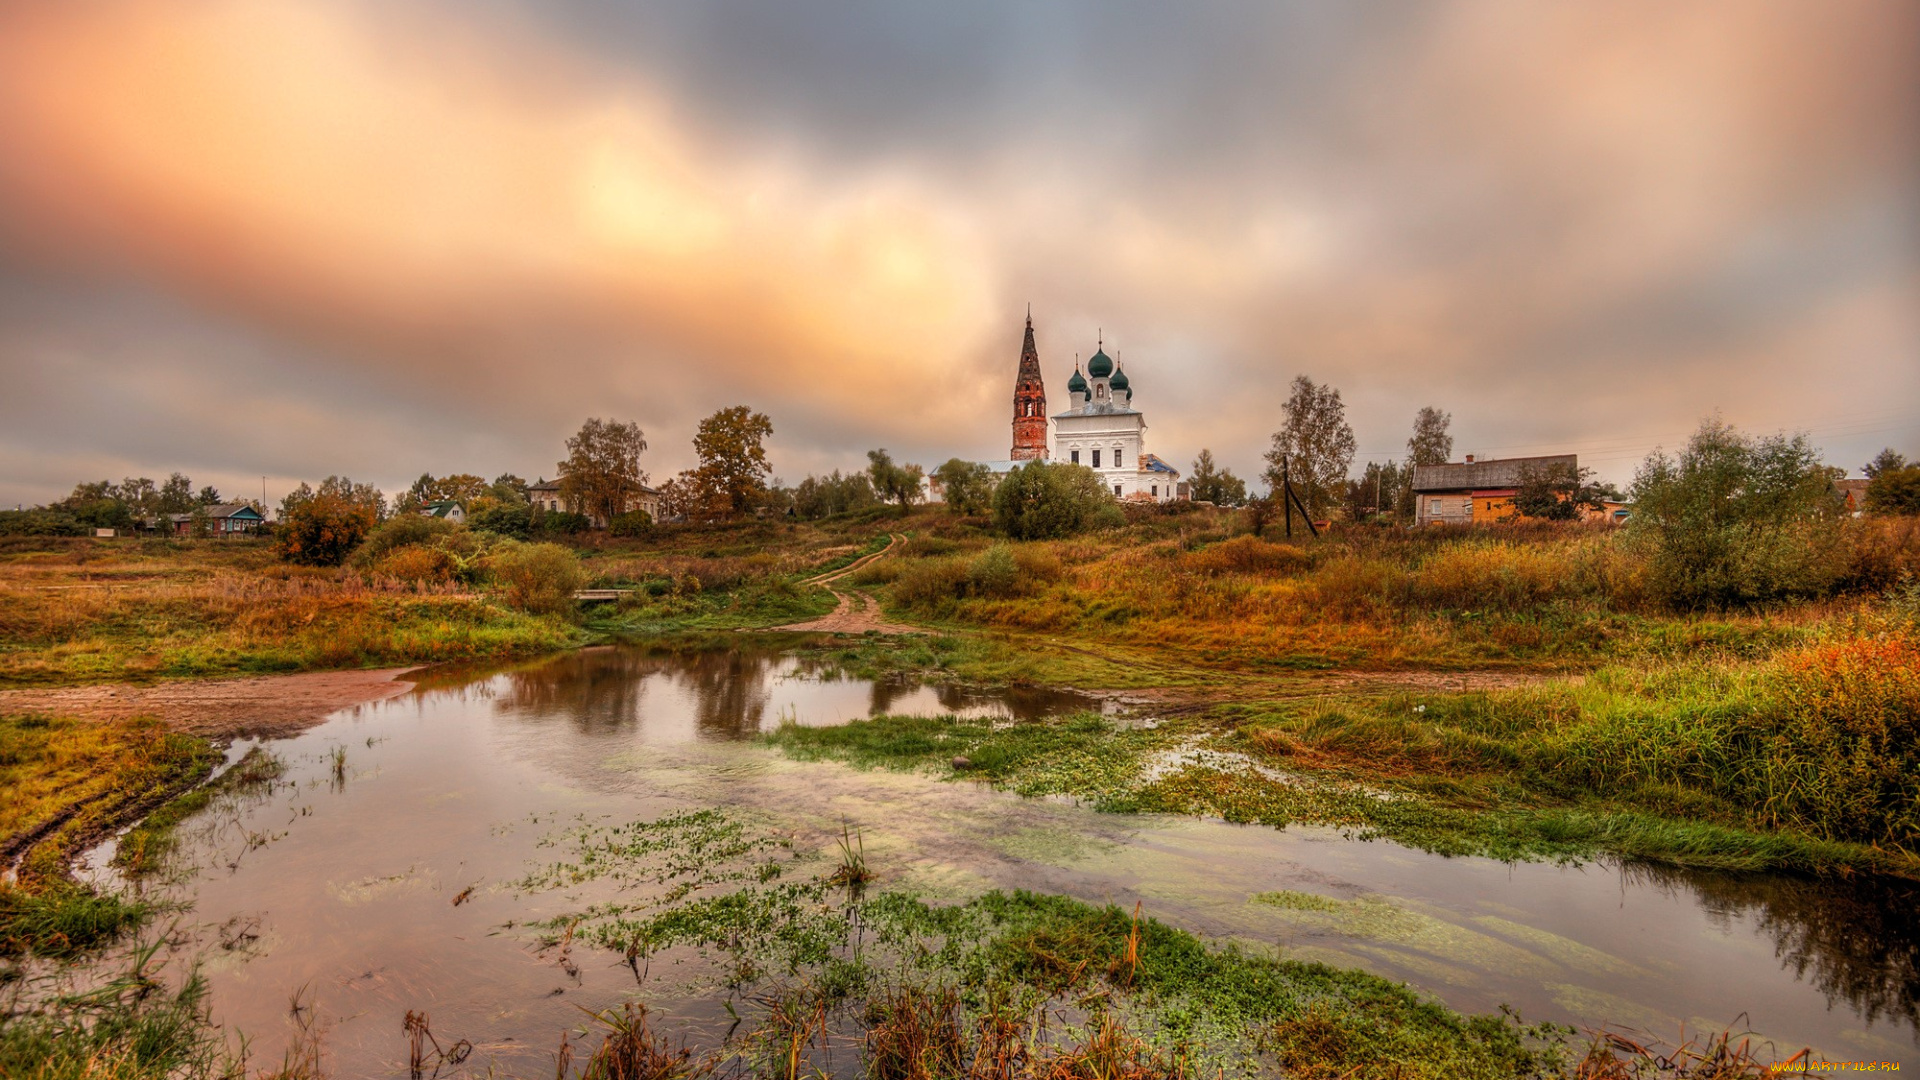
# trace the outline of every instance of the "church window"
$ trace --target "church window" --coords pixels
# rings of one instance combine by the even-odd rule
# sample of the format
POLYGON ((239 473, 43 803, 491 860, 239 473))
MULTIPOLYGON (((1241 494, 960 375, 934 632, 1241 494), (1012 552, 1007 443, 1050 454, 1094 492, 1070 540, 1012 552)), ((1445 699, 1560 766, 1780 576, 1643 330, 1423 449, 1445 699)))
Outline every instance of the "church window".
POLYGON ((1101 449, 1093 449, 1091 463, 1093 468, 1101 468, 1101 449))
POLYGON ((1156 484, 1151 487, 1151 493, 1156 499, 1158 496, 1158 488, 1156 484))
POLYGON ((1115 468, 1121 468, 1125 467, 1125 459, 1122 451, 1115 449, 1113 459, 1115 468))
POLYGON ((1113 488, 1114 495, 1117 497, 1121 496, 1122 492, 1122 486, 1116 483, 1113 488))
POLYGON ((1076 464, 1080 464, 1080 452, 1078 449, 1070 450, 1071 463, 1076 464))

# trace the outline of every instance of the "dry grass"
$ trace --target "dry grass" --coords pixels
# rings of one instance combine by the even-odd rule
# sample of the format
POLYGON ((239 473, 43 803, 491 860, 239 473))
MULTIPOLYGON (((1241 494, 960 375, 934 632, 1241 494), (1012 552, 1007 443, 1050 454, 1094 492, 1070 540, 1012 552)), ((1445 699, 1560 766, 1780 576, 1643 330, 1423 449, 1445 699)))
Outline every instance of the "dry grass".
POLYGON ((54 684, 303 670, 520 655, 563 647, 576 636, 564 622, 517 613, 444 582, 289 567, 274 561, 266 548, 249 542, 180 544, 82 541, 15 553, 0 559, 0 684, 54 684))

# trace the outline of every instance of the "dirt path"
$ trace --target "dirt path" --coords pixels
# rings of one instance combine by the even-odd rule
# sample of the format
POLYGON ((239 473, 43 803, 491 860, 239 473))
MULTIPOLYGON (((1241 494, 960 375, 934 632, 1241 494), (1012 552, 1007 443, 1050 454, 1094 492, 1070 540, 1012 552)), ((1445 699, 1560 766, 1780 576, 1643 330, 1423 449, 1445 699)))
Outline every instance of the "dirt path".
POLYGON ((887 634, 927 633, 921 628, 884 622, 878 605, 870 595, 852 588, 836 589, 832 584, 890 553, 905 537, 900 534, 891 534, 887 547, 857 560, 845 567, 808 579, 803 583, 824 587, 835 596, 838 602, 833 612, 819 619, 781 626, 774 629, 785 631, 861 634, 872 632, 887 634))
POLYGON ((382 700, 407 692, 414 684, 398 677, 414 668, 322 672, 217 680, 186 680, 143 685, 115 684, 60 688, 0 690, 0 713, 43 712, 101 721, 143 716, 156 717, 174 729, 208 737, 285 736, 310 727, 332 712, 355 705, 382 700))

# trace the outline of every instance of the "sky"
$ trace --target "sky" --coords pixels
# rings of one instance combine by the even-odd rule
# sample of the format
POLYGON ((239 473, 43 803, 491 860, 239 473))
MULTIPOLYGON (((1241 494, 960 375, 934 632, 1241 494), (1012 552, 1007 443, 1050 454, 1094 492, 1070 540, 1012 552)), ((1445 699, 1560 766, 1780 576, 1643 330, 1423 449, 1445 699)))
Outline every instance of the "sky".
POLYGON ((1066 376, 1102 340, 1127 368, 1153 451, 1184 469, 1203 446, 1241 475, 1257 475, 1292 379, 1303 374, 1341 390, 1363 460, 1400 457, 1419 406, 1451 412, 1456 456, 1570 452, 1614 481, 1713 414, 1750 431, 1803 430, 1853 474, 1882 445, 1920 457, 1920 5, 1906 0, 1397 0, 1146 3, 644 0, 107 0, 0 3, 0 505, 56 500, 81 480, 182 473, 241 497, 339 473, 397 491, 422 472, 552 476, 566 437, 591 415, 639 422, 656 481, 690 465, 693 428, 713 410, 744 403, 772 417, 771 459, 783 480, 862 465, 870 447, 921 463, 1006 457, 1022 322, 1030 303, 1052 406, 1064 408, 1066 376))

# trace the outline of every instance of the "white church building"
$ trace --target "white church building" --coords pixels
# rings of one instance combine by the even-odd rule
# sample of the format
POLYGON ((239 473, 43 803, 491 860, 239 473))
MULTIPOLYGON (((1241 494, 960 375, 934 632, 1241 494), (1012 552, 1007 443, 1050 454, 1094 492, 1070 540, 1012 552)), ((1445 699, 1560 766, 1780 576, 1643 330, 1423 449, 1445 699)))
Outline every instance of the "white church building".
MULTIPOLYGON (((1011 452, 1008 460, 984 462, 997 479, 1033 459, 1081 464, 1093 470, 1117 499, 1167 502, 1189 497, 1177 469, 1146 450, 1144 414, 1133 407, 1133 391, 1129 378, 1104 351, 1103 341, 1083 372, 1077 367, 1067 384, 1071 405, 1065 412, 1049 415, 1030 312, 1026 323, 1014 390, 1011 452)), ((928 498, 941 499, 937 485, 929 484, 928 498)))
POLYGON ((1068 382, 1070 408, 1051 417, 1051 460, 1085 465, 1098 473, 1117 498, 1165 502, 1185 497, 1178 470, 1145 450, 1147 425, 1143 413, 1133 407, 1133 390, 1127 374, 1105 353, 1103 342, 1081 373, 1077 368, 1068 382))

